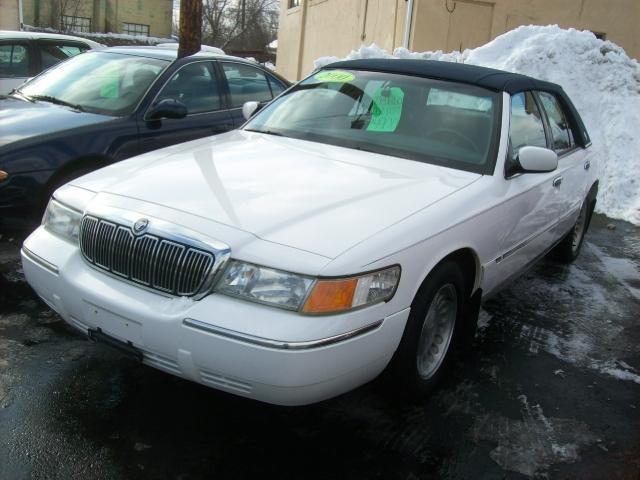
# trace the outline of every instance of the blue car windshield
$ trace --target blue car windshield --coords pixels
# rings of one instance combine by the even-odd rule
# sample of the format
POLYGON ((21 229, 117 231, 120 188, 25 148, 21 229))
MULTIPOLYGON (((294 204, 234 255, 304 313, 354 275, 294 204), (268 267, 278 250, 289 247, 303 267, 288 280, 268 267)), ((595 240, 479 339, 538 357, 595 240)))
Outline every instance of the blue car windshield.
POLYGON ((27 83, 19 89, 19 93, 32 100, 71 105, 84 111, 113 116, 123 116, 131 113, 151 84, 170 63, 165 60, 106 52, 95 51, 81 54, 63 62, 47 70, 27 83))
POLYGON ((498 142, 501 111, 501 95, 497 92, 462 83, 380 72, 329 69, 316 72, 276 99, 247 123, 245 129, 389 155, 480 173, 489 173, 493 170, 498 142))

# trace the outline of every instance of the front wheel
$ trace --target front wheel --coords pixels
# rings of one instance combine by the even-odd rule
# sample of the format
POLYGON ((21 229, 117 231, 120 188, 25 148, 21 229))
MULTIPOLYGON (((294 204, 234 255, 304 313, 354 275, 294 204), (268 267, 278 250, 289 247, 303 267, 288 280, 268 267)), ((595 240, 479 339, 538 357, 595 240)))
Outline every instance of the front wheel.
POLYGON ((389 372, 391 379, 407 393, 422 395, 431 392, 446 371, 451 361, 453 351, 458 343, 463 331, 462 324, 464 317, 464 311, 468 298, 468 290, 461 268, 454 261, 445 261, 434 269, 422 285, 413 302, 403 337, 390 365, 389 372))

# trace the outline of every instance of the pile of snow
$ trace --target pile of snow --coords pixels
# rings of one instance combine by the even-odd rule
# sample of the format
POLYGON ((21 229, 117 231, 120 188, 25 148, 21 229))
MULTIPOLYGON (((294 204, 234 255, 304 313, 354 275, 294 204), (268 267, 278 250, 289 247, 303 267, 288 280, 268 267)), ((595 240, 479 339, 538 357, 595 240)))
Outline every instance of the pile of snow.
MULTIPOLYGON (((217 47, 202 44, 200 51, 205 52, 210 52, 221 55, 224 55, 225 53, 223 50, 217 47)), ((180 44, 176 43, 161 43, 156 45, 156 47, 167 49, 178 50, 180 44)))
POLYGON ((172 39, 142 35, 136 35, 108 32, 110 33, 92 32, 88 33, 82 32, 73 32, 75 35, 88 37, 88 38, 119 40, 138 42, 147 43, 145 44, 154 45, 165 42, 172 42, 172 39))
MULTIPOLYGON (((459 52, 442 53, 443 51, 415 53, 399 47, 391 54, 373 44, 351 52, 345 59, 374 58, 410 58, 448 61, 479 65, 523 74, 560 84, 568 94, 578 109, 590 134, 600 167, 600 185, 597 210, 611 217, 623 219, 639 225, 640 218, 640 63, 629 58, 622 48, 611 42, 597 39, 591 32, 560 28, 555 26, 522 26, 498 37, 484 46, 459 52)), ((315 68, 337 61, 338 57, 322 57, 315 61, 315 68)))

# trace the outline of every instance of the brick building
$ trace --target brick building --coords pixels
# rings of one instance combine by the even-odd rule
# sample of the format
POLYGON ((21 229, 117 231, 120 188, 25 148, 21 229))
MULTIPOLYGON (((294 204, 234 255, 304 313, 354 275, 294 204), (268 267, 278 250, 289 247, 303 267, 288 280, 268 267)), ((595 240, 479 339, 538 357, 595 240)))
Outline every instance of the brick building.
POLYGON ((173 0, 21 0, 24 24, 36 27, 49 27, 64 31, 77 32, 107 32, 160 37, 170 37, 172 32, 173 6, 173 0))

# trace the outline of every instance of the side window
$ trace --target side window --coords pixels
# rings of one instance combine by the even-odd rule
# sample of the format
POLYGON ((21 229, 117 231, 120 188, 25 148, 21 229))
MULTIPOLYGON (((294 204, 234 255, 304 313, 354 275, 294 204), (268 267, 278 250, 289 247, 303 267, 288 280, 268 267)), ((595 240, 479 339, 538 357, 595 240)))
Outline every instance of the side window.
POLYGON ((531 92, 522 92, 512 96, 511 101, 511 118, 509 136, 510 134, 510 160, 516 160, 519 149, 525 146, 530 146, 547 147, 547 145, 541 113, 537 105, 531 92))
POLYGON ((567 118, 562 109, 560 104, 555 96, 546 92, 537 92, 548 119, 553 139, 553 147, 556 152, 560 153, 564 151, 569 150, 575 145, 570 127, 568 123, 567 118))
POLYGON ((7 77, 29 77, 29 55, 27 46, 18 44, 0 44, 0 76, 7 77))
POLYGON ((252 101, 256 101, 260 102, 269 101, 273 98, 269 84, 265 75, 261 70, 247 65, 236 63, 222 63, 223 70, 229 86, 231 97, 231 108, 241 107, 245 102, 252 101))
POLYGON ((42 70, 47 69, 61 61, 73 56, 74 56, 87 50, 88 48, 79 45, 61 44, 41 44, 39 48, 40 50, 42 65, 42 70))
POLYGON ((286 87, 280 82, 274 78, 268 75, 267 76, 270 85, 273 96, 274 97, 278 96, 279 95, 284 91, 286 90, 286 87))
POLYGON ((162 89, 157 98, 157 101, 167 98, 179 100, 185 104, 187 108, 188 114, 201 113, 220 109, 222 105, 217 80, 213 72, 212 65, 208 62, 197 62, 185 66, 178 70, 162 89))

